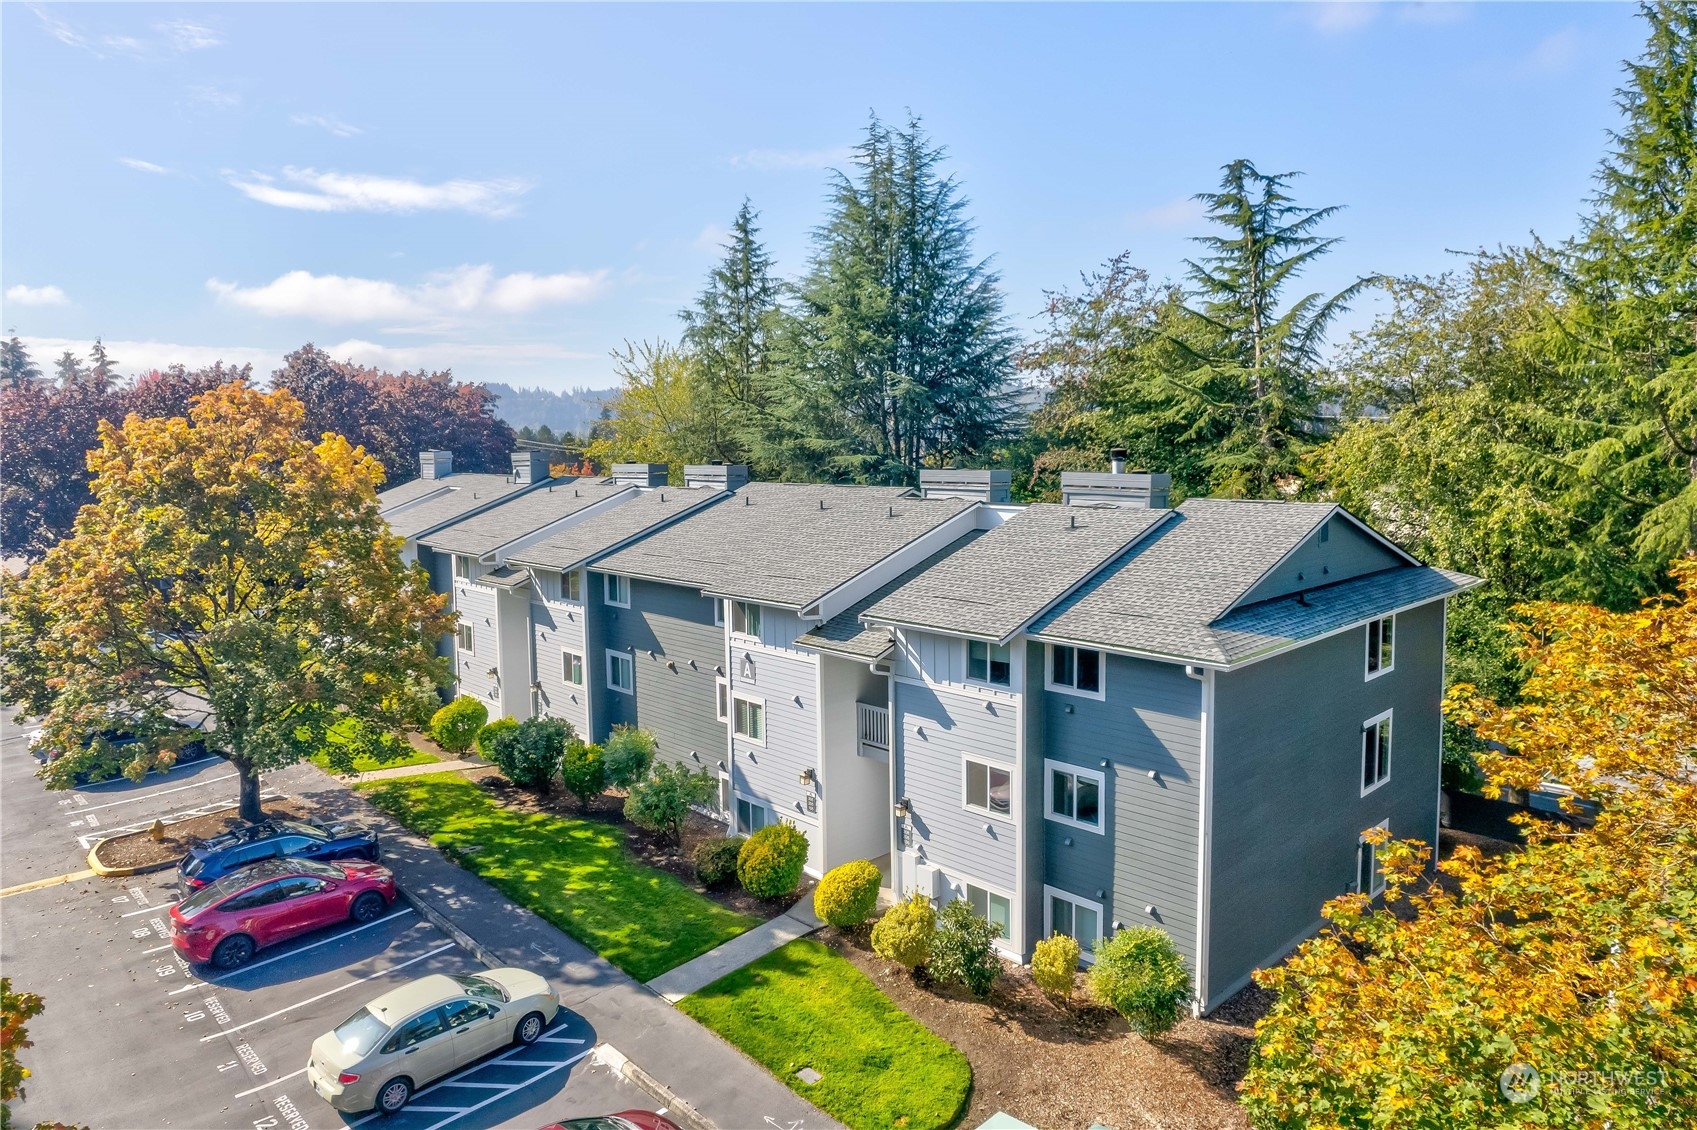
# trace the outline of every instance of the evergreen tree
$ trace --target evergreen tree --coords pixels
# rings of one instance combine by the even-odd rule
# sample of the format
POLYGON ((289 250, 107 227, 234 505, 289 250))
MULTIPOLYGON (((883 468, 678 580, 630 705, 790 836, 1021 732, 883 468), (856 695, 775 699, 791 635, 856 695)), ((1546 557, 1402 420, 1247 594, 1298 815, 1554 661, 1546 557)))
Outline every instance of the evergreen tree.
POLYGON ((42 375, 18 337, 14 335, 0 344, 0 387, 15 387, 32 384, 40 380, 42 375))
POLYGON ((81 375, 101 391, 108 391, 118 383, 118 375, 115 362, 108 355, 101 340, 97 338, 91 349, 88 368, 81 375))
POLYGON ((80 358, 70 351, 65 350, 55 364, 55 374, 58 384, 62 387, 69 387, 78 383, 83 379, 84 373, 80 358))
POLYGON ((737 463, 747 459, 748 432, 762 406, 779 308, 779 285, 772 275, 772 259, 758 239, 757 215, 746 198, 736 217, 724 249, 725 254, 693 308, 683 311, 683 346, 694 354, 709 428, 708 455, 737 463))

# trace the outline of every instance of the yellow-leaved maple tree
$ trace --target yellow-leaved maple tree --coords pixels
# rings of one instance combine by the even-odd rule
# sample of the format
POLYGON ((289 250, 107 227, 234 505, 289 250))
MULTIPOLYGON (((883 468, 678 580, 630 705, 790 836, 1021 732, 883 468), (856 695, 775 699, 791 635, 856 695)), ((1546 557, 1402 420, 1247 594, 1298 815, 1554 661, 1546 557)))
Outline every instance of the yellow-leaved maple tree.
POLYGON ((1622 614, 1581 605, 1538 603, 1520 606, 1522 649, 1532 671, 1519 704, 1499 706, 1465 684, 1453 687, 1445 711, 1495 746, 1480 758, 1490 795, 1557 782, 1599 806, 1594 826, 1524 817, 1526 847, 1490 858, 1465 845, 1437 866, 1447 881, 1431 882, 1428 845, 1405 840, 1380 847, 1389 910, 1356 893, 1330 901, 1324 910, 1332 925, 1280 966, 1256 975, 1278 998, 1260 1023, 1241 1097, 1258 1129, 1588 1127, 1621 1130, 1697 1126, 1697 743, 1697 561, 1673 566, 1680 594, 1622 614))

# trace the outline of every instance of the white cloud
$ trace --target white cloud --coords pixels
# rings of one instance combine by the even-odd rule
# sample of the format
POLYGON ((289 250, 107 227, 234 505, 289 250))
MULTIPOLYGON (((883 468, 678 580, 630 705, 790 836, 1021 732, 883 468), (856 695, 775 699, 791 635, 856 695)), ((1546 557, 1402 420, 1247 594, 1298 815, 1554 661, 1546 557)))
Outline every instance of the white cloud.
POLYGON ((1302 5, 1301 14, 1316 29, 1327 35, 1346 35, 1370 26, 1386 15, 1402 24, 1437 26, 1455 23, 1469 17, 1471 5, 1460 0, 1416 0, 1406 3, 1390 3, 1379 0, 1323 0, 1302 5))
POLYGON ((700 251, 714 253, 722 251, 731 234, 729 229, 717 224, 709 223, 699 232, 692 242, 694 247, 700 251))
POLYGON ((582 302, 596 295, 605 283, 606 272, 541 275, 522 272, 497 277, 492 266, 463 266, 434 273, 416 285, 338 275, 316 275, 303 270, 292 271, 260 287, 244 287, 214 278, 206 285, 221 301, 273 317, 301 317, 332 324, 383 322, 446 325, 470 317, 526 313, 544 306, 582 302))
POLYGON ((61 287, 51 285, 36 287, 19 284, 6 289, 5 297, 8 302, 26 306, 64 306, 70 301, 61 287))
POLYGON ((1548 35, 1538 43, 1516 69, 1522 76, 1546 76, 1565 73, 1578 56, 1581 44, 1577 31, 1571 27, 1548 35))
POLYGON ((1200 223, 1207 214, 1203 203, 1188 196, 1171 202, 1132 213, 1131 222, 1133 227, 1144 229, 1169 230, 1191 226, 1200 223))
POLYGON ((242 100, 240 94, 217 87, 204 85, 189 88, 189 93, 194 101, 218 109, 229 109, 240 105, 242 100))
POLYGON ((155 56, 166 52, 183 53, 218 46, 223 42, 214 29, 187 19, 180 19, 154 25, 158 38, 146 38, 124 34, 105 34, 93 37, 38 5, 30 5, 46 32, 61 43, 88 51, 99 58, 106 58, 108 53, 138 57, 155 56))
POLYGON ((290 120, 294 125, 319 127, 337 137, 349 137, 361 134, 363 130, 341 120, 334 115, 303 114, 292 114, 290 120))
POLYGON ((31 9, 41 22, 48 34, 62 43, 74 47, 88 47, 87 41, 82 34, 38 5, 31 5, 31 9))
POLYGON ((494 217, 510 216, 517 208, 516 198, 529 190, 531 183, 518 179, 473 180, 457 179, 432 185, 409 179, 288 167, 283 170, 283 180, 298 187, 282 187, 274 177, 265 174, 227 175, 230 184, 254 200, 279 207, 316 212, 401 212, 453 210, 494 217))
MULTIPOLYGON (((333 358, 388 370, 441 369, 451 367, 501 366, 534 362, 601 360, 606 354, 567 350, 551 343, 502 342, 498 344, 442 341, 400 346, 391 346, 358 339, 350 339, 321 347, 333 358)), ((478 379, 470 374, 461 372, 460 379, 478 379)))
POLYGON ((172 170, 155 163, 132 157, 119 157, 118 163, 137 171, 158 175, 168 175, 172 170))
POLYGON ((186 19, 179 19, 156 25, 156 29, 164 35, 174 49, 180 52, 186 52, 220 46, 222 41, 214 29, 186 19))
POLYGON ((758 171, 785 171, 828 168, 848 161, 854 152, 846 146, 825 149, 795 150, 756 149, 730 157, 732 166, 749 168, 758 171))
MULTIPOLYGON (((263 377, 278 366, 287 350, 246 346, 230 347, 190 345, 153 341, 105 340, 103 345, 115 360, 121 373, 131 374, 166 368, 173 364, 182 364, 191 369, 206 367, 220 360, 229 366, 253 365, 257 376, 263 377)), ((68 350, 79 355, 85 355, 93 339, 22 337, 21 342, 39 364, 68 350)))

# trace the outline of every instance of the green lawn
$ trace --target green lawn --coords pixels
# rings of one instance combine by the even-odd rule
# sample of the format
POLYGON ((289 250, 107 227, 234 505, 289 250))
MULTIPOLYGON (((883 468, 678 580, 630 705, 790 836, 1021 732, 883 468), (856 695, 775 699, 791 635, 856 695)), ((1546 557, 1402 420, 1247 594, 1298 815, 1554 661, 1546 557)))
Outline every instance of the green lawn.
POLYGON ((801 938, 681 1000, 678 1007, 755 1058, 798 1093, 853 1130, 898 1127, 908 1130, 937 1130, 953 1126, 966 1107, 972 1069, 962 1053, 905 1013, 851 963, 817 942, 801 938), (824 1076, 811 1086, 795 1075, 806 1066, 824 1076))
MULTIPOLYGON (((440 759, 431 754, 414 749, 406 755, 392 760, 378 760, 368 755, 357 755, 353 761, 353 772, 362 772, 406 766, 412 766, 436 762, 440 759)), ((331 767, 327 753, 321 752, 312 756, 311 761, 326 772, 337 772, 331 767)))
POLYGON ((719 906, 669 874, 631 860, 624 852, 622 828, 548 815, 519 813, 496 804, 480 787, 454 774, 427 774, 360 785, 373 803, 445 850, 457 862, 571 935, 638 980, 647 981, 746 931, 759 921, 719 906))

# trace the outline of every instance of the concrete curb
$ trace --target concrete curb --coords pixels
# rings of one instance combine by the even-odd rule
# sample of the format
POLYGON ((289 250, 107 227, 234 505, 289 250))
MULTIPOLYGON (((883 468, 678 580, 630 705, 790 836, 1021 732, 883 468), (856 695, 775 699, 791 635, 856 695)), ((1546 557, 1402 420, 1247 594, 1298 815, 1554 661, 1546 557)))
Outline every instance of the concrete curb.
POLYGON ((686 1126, 691 1130, 719 1130, 716 1125, 697 1111, 673 1091, 636 1064, 610 1044, 600 1043, 593 1050, 593 1058, 621 1076, 634 1083, 665 1103, 667 1117, 686 1126))
POLYGON ((397 888, 410 905, 425 919, 449 936, 458 945, 473 955, 481 964, 490 969, 501 968, 505 963, 493 958, 484 947, 429 902, 401 885, 397 879, 397 888))
POLYGON ((129 867, 108 867, 98 860, 97 853, 104 844, 131 835, 145 835, 146 832, 104 838, 96 842, 90 850, 87 857, 90 868, 96 876, 107 878, 117 878, 149 873, 165 870, 173 866, 175 861, 168 860, 160 863, 129 867))

